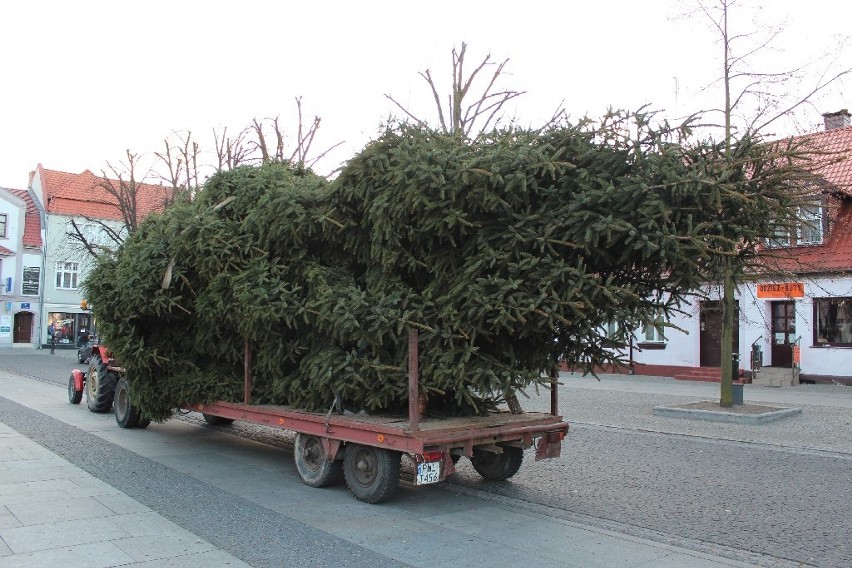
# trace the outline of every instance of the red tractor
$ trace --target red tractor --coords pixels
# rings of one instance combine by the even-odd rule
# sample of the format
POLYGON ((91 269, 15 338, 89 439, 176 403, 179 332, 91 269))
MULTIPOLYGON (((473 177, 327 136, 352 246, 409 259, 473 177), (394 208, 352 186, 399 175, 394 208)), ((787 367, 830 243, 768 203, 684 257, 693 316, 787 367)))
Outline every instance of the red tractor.
POLYGON ((77 369, 72 371, 68 385, 68 395, 70 404, 80 404, 85 390, 87 406, 91 412, 106 413, 112 409, 119 425, 125 428, 146 428, 150 423, 150 419, 142 417, 137 407, 130 402, 128 384, 124 374, 124 369, 117 364, 105 345, 92 346, 92 353, 87 374, 77 369))

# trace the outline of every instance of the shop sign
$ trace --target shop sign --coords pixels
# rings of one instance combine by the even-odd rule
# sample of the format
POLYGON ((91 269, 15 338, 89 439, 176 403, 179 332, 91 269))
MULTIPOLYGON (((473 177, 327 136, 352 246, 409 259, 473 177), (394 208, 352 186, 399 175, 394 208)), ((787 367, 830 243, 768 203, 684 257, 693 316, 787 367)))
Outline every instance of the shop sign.
POLYGON ((11 336, 11 317, 7 315, 2 315, 4 316, 0 316, 0 337, 7 337, 11 336))
POLYGON ((22 290, 22 295, 38 295, 40 286, 40 267, 23 267, 22 290))
POLYGON ((771 283, 757 284, 757 298, 762 299, 777 299, 800 298, 804 297, 804 283, 796 282, 789 282, 785 283, 771 283))

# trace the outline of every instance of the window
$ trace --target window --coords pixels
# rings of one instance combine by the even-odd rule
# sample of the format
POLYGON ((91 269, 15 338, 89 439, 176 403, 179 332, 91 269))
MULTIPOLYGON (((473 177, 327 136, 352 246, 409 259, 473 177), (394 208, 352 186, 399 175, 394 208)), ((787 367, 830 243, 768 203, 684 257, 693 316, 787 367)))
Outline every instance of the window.
POLYGON ((797 228, 797 243, 802 245, 811 244, 819 244, 823 242, 823 207, 819 205, 808 205, 800 207, 799 212, 799 225, 797 228))
POLYGON ((771 248, 788 247, 791 243, 789 231, 787 227, 776 225, 771 236, 766 241, 766 247, 771 248))
POLYGON ((641 341, 649 343, 664 343, 666 339, 664 331, 666 322, 665 315, 660 311, 655 314, 653 318, 648 320, 643 323, 641 341))
POLYGON ((7 225, 7 215, 5 214, 0 214, 0 238, 4 238, 8 235, 6 235, 7 225))
POLYGON ((766 248, 788 247, 794 245, 809 246, 823 243, 826 223, 825 218, 825 207, 817 202, 799 207, 795 227, 777 225, 771 236, 766 239, 766 248))
POLYGON ((59 261, 56 265, 56 289, 78 289, 79 264, 75 262, 59 261))
POLYGON ((829 345, 852 346, 852 297, 844 298, 814 298, 814 306, 815 336, 814 341, 815 345, 829 345))

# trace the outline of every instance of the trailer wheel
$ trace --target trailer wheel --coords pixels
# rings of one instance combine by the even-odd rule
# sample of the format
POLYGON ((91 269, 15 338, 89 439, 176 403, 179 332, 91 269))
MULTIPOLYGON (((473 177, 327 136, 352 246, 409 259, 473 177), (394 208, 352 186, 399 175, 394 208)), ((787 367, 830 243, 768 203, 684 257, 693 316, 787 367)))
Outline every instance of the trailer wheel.
POLYGON ((75 387, 75 381, 73 373, 72 373, 69 379, 68 388, 68 396, 70 404, 79 404, 82 400, 83 392, 82 390, 78 391, 75 387))
POLYGON ((347 485, 352 493, 357 499, 372 504, 379 503, 389 500, 396 494, 399 484, 401 457, 399 452, 357 444, 351 443, 346 446, 344 457, 344 475, 347 485))
POLYGON ((206 414, 202 413, 203 418, 208 424, 213 425, 229 425, 233 423, 235 419, 231 419, 210 414, 206 414))
POLYGON ((138 407, 132 404, 129 397, 129 385, 126 378, 122 377, 116 386, 113 407, 115 418, 118 425, 123 428, 132 428, 137 427, 140 421, 140 413, 138 407))
POLYGON ((489 480, 500 481, 505 480, 513 476, 519 469, 522 463, 523 457, 523 449, 511 446, 504 446, 502 453, 491 452, 474 448, 473 455, 471 461, 474 468, 482 477, 489 480))
POLYGON ((305 484, 312 487, 326 487, 342 481, 344 477, 342 461, 332 461, 328 459, 320 438, 297 432, 294 448, 294 459, 298 473, 305 484))
POLYGON ((100 354, 95 354, 91 357, 86 383, 86 392, 87 406, 91 412, 106 413, 111 409, 115 392, 116 376, 113 372, 109 371, 107 365, 101 358, 100 354))

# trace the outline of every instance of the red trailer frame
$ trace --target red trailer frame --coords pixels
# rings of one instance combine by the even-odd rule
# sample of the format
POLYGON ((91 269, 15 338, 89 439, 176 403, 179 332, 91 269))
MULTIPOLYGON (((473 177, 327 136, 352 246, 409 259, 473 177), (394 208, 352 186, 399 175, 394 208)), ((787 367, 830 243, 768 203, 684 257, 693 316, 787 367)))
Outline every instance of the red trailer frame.
MULTIPOLYGON (((318 487, 329 485, 344 477, 352 492, 358 499, 372 503, 383 502, 394 495, 399 480, 399 457, 404 453, 410 455, 417 465, 416 484, 433 483, 444 479, 455 471, 454 463, 462 456, 470 458, 479 474, 488 479, 502 480, 511 477, 520 467, 524 449, 535 446, 535 461, 561 456, 561 444, 570 426, 558 413, 558 376, 554 373, 550 381, 550 413, 530 412, 516 414, 506 411, 483 416, 444 418, 422 418, 420 408, 418 331, 413 329, 409 331, 408 416, 372 415, 334 412, 334 405, 328 413, 309 412, 285 405, 251 405, 252 379, 252 354, 249 343, 245 343, 244 386, 244 401, 240 403, 220 401, 207 404, 186 405, 185 409, 200 412, 210 423, 228 423, 238 420, 296 432, 295 464, 304 483, 318 487)), ((120 427, 134 427, 139 414, 130 405, 126 381, 122 381, 122 397, 115 396, 114 412, 120 427)), ((101 345, 101 355, 111 371, 121 375, 122 371, 101 345)))

